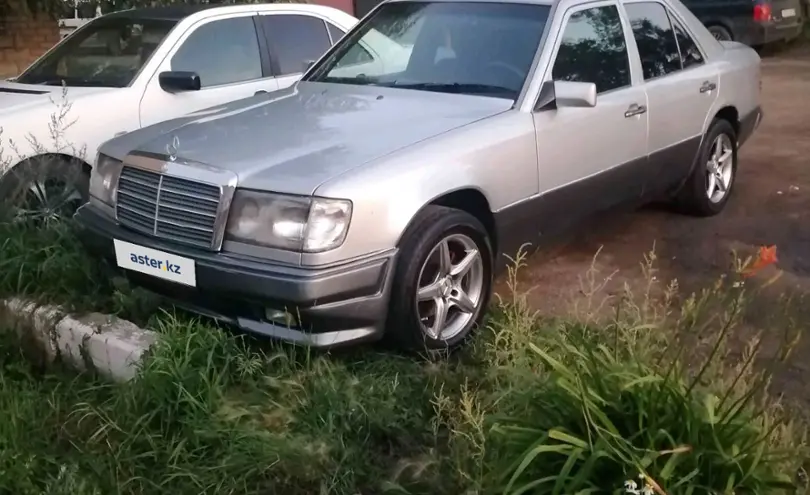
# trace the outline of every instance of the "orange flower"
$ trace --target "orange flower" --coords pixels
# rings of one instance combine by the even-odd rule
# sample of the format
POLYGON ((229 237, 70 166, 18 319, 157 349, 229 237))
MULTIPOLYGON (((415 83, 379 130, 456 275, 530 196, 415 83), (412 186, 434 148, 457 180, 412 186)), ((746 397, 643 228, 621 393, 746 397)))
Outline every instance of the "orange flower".
POLYGON ((751 277, 766 266, 777 263, 776 246, 773 245, 768 247, 763 246, 759 248, 758 255, 756 259, 742 272, 742 277, 751 277))

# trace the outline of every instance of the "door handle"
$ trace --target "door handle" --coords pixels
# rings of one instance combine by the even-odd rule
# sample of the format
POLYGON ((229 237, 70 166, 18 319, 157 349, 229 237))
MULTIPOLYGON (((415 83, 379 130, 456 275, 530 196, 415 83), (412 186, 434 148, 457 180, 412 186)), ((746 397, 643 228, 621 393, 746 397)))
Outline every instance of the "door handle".
POLYGON ((704 81, 700 89, 700 93, 704 93, 715 90, 717 86, 716 85, 716 84, 709 81, 704 81))
POLYGON ((267 91, 265 90, 259 90, 254 93, 254 96, 262 94, 267 94, 267 91))
POLYGON ((647 112, 646 106, 633 103, 624 114, 626 118, 628 118, 645 113, 647 112))

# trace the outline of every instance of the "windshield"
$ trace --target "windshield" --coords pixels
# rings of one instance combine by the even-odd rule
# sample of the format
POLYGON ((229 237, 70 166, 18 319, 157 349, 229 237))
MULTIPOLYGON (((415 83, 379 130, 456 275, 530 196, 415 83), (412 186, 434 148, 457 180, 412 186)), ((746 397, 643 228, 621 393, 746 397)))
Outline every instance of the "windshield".
POLYGON ((384 3, 373 15, 340 41, 333 53, 327 57, 305 78, 309 81, 346 84, 375 85, 408 89, 482 95, 516 99, 527 77, 550 11, 547 5, 513 3, 455 2, 406 2, 384 3))
POLYGON ((57 85, 80 86, 122 87, 129 85, 157 47, 174 26, 176 22, 161 20, 124 18, 118 17, 107 19, 102 17, 91 22, 64 40, 16 79, 17 83, 57 85))

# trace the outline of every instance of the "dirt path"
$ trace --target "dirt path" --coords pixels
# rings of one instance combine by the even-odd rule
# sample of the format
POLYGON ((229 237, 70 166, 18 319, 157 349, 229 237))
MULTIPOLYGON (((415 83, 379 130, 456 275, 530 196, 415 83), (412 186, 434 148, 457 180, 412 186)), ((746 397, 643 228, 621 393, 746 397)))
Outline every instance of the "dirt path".
MULTIPOLYGON (((606 215, 574 237, 556 247, 542 251, 529 258, 527 265, 520 271, 518 289, 529 293, 528 301, 537 310, 548 315, 570 314, 572 303, 582 288, 583 277, 593 265, 601 279, 613 275, 600 293, 606 296, 620 292, 626 283, 636 293, 642 293, 647 283, 640 264, 654 246, 657 257, 658 278, 663 284, 677 278, 682 295, 712 284, 731 267, 733 248, 748 255, 761 245, 777 245, 779 262, 771 271, 783 270, 783 276, 749 311, 747 327, 771 329, 765 319, 779 316, 775 303, 780 294, 787 292, 810 294, 810 98, 810 47, 763 56, 763 94, 764 123, 740 152, 740 169, 734 194, 725 212, 714 218, 698 219, 681 216, 659 208, 645 208, 639 211, 606 215)), ((805 334, 789 366, 781 367, 775 378, 774 389, 810 406, 810 336, 805 334)), ((801 321, 810 321, 810 304, 797 304, 796 311, 802 312, 801 321)), ((506 277, 501 277, 495 289, 502 295, 507 294, 506 277)))
MULTIPOLYGON (((810 118, 810 55, 792 51, 763 59, 763 107, 766 115, 762 126, 741 150, 739 175, 734 194, 725 212, 708 220, 685 217, 657 208, 647 208, 634 212, 610 214, 561 246, 533 255, 520 275, 520 289, 531 290, 530 301, 537 309, 552 314, 566 310, 566 302, 579 288, 579 279, 588 269, 596 252, 602 248, 596 265, 604 276, 617 271, 607 290, 617 290, 626 282, 636 287, 641 281, 640 261, 655 246, 661 279, 677 278, 682 288, 689 289, 710 283, 729 266, 733 246, 777 245, 780 269, 810 280, 810 118)), ((503 278, 498 285, 499 293, 506 291, 503 278)))
MULTIPOLYGON (((531 257, 519 277, 519 290, 530 291, 528 298, 533 307, 547 315, 570 313, 572 297, 579 291, 582 277, 591 265, 595 254, 602 247, 595 266, 603 278, 616 272, 603 293, 616 293, 626 283, 638 293, 646 285, 639 262, 655 246, 659 280, 678 279, 681 294, 709 285, 731 266, 732 248, 741 248, 747 255, 760 245, 778 245, 778 268, 785 272, 778 285, 781 292, 797 287, 810 294, 810 50, 793 50, 763 57, 763 96, 764 122, 751 140, 741 150, 739 175, 734 194, 725 212, 714 218, 698 219, 681 216, 658 208, 646 208, 635 212, 607 215, 577 236, 555 248, 543 251, 531 257)), ((806 336, 792 367, 784 372, 784 389, 810 402, 810 386, 803 383, 810 374, 810 336, 806 336)), ((771 311, 773 300, 762 300, 751 313, 763 315, 771 311)), ((496 287, 500 294, 507 292, 503 276, 496 287)))

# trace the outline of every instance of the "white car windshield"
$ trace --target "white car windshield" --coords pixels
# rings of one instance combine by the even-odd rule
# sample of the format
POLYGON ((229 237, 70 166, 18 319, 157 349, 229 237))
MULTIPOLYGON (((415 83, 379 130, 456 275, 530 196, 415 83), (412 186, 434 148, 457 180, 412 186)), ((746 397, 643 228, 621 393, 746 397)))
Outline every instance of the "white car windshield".
POLYGON ((322 60, 306 77, 307 81, 394 87, 406 89, 482 95, 516 99, 528 75, 550 11, 549 6, 528 3, 430 2, 405 1, 384 4, 340 42, 331 55, 322 60))
POLYGON ((78 86, 123 87, 129 85, 152 54, 176 23, 168 20, 118 17, 106 18, 102 17, 89 23, 64 40, 17 78, 16 82, 27 84, 36 84, 78 86))

